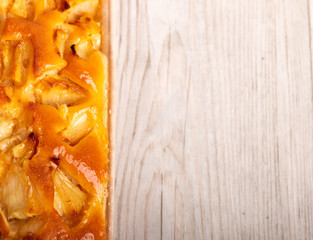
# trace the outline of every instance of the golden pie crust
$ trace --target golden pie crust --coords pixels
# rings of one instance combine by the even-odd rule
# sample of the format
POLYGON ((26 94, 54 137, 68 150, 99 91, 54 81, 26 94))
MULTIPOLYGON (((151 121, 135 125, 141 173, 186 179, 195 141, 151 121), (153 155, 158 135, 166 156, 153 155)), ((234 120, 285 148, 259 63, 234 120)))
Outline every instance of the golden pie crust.
POLYGON ((100 50, 101 43, 100 24, 100 0, 1 0, 0 7, 1 34, 0 41, 0 210, 0 239, 105 239, 107 224, 105 217, 105 210, 107 195, 107 185, 109 181, 108 159, 109 149, 108 124, 108 59, 100 50))

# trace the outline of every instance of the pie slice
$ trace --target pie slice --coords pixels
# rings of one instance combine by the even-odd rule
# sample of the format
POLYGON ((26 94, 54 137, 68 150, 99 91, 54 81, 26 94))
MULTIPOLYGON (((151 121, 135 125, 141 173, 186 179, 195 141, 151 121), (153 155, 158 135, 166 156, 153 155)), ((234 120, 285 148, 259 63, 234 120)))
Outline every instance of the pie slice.
POLYGON ((0 239, 106 239, 107 223, 105 213, 106 200, 108 196, 107 185, 109 180, 108 161, 109 148, 108 125, 108 59, 100 50, 101 40, 99 18, 100 0, 1 0, 0 7, 1 34, 0 40, 0 239))

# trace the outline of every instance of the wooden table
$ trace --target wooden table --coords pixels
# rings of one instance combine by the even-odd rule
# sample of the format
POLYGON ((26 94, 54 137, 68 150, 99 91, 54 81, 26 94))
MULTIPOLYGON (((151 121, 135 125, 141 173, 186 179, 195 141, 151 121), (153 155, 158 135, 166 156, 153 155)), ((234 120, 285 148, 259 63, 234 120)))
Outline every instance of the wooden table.
POLYGON ((211 239, 313 239, 313 123, 312 52, 313 0, 121 0, 115 2, 115 34, 117 102, 115 205, 115 239, 184 239, 188 240, 211 239))

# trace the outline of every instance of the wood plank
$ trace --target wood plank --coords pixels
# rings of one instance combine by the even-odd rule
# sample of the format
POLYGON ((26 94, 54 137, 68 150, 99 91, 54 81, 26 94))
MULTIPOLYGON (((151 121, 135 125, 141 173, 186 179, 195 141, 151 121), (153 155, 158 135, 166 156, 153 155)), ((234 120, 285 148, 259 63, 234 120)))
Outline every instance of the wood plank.
POLYGON ((312 37, 309 2, 305 0, 253 0, 194 0, 157 0, 128 1, 115 1, 116 41, 116 76, 117 94, 115 208, 115 239, 313 239, 313 234, 313 144, 312 37))

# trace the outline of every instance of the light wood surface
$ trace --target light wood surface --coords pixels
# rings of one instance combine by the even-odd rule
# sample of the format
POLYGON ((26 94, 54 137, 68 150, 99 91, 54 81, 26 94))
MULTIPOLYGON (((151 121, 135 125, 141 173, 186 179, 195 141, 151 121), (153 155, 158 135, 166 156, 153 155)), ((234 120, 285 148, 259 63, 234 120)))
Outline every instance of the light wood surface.
POLYGON ((116 158, 114 239, 187 239, 313 239, 313 90, 312 86, 313 2, 305 0, 122 0, 114 2, 116 70, 116 158))

